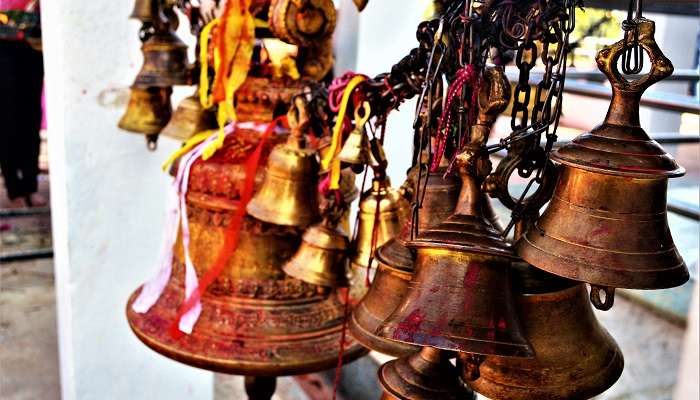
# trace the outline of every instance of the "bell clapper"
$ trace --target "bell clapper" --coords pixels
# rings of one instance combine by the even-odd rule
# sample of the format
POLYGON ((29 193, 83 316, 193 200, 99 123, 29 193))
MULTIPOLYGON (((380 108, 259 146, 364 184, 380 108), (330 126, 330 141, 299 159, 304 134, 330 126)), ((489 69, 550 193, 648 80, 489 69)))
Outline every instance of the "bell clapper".
POLYGON ((157 148, 157 144, 158 134, 154 134, 156 135, 146 135, 147 148, 151 151, 155 151, 157 148))
POLYGON ((458 369, 461 365, 462 377, 465 382, 472 382, 477 380, 480 376, 480 367, 486 359, 486 356, 480 354, 470 353, 458 353, 458 369))
POLYGON ((276 387, 276 377, 266 377, 246 376, 244 381, 246 393, 248 396, 248 400, 270 400, 274 394, 276 387))
POLYGON ((591 284, 590 299, 593 305, 598 309, 602 311, 606 311, 612 308, 614 302, 615 288, 613 287, 600 286, 591 284))

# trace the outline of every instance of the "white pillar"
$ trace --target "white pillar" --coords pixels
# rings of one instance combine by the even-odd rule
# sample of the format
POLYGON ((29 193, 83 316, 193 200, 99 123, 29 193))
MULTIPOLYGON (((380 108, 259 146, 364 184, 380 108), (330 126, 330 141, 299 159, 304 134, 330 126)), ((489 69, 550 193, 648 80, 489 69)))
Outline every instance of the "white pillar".
POLYGON ((61 379, 63 399, 171 399, 212 399, 212 374, 184 366, 156 354, 141 344, 129 330, 124 311, 127 297, 137 286, 154 273, 162 231, 164 197, 169 179, 160 169, 160 164, 178 144, 161 137, 158 152, 146 151, 144 137, 121 132, 116 125, 125 105, 126 91, 141 64, 137 34, 138 24, 127 19, 132 7, 132 1, 96 1, 64 0, 42 2, 42 8, 46 77, 49 145, 61 379))

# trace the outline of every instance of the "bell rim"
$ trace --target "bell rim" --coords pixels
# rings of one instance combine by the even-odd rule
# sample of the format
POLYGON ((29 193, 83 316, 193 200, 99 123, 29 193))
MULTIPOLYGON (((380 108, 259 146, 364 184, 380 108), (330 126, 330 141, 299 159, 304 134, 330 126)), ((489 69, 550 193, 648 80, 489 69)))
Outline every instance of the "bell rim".
POLYGON ((394 357, 401 357, 412 353, 420 349, 420 347, 415 345, 394 341, 375 335, 363 326, 359 322, 355 316, 355 312, 354 310, 348 322, 348 329, 352 336, 357 341, 363 346, 373 351, 394 357))
POLYGON ((389 384, 385 374, 389 369, 393 369, 395 374, 401 378, 403 382, 406 382, 426 396, 425 398, 437 398, 435 396, 441 396, 440 399, 449 400, 476 398, 472 389, 462 384, 458 376, 455 377, 455 387, 460 393, 449 391, 437 391, 426 388, 412 382, 400 374, 395 366, 402 361, 408 363, 404 356, 390 361, 381 365, 377 371, 378 380, 383 391, 398 399, 408 399, 405 395, 395 390, 394 386, 389 384), (469 397, 462 397, 467 396, 472 395, 469 397))
POLYGON ((485 341, 476 339, 451 337, 451 339, 446 339, 446 335, 441 335, 419 334, 421 338, 412 342, 395 338, 394 334, 398 328, 385 322, 377 328, 376 335, 387 340, 396 341, 421 347, 431 347, 445 351, 462 352, 491 356, 522 358, 533 358, 535 355, 534 351, 525 338, 523 343, 513 343, 489 341, 485 341), (494 344, 498 345, 499 353, 490 352, 484 349, 487 347, 493 347, 494 344), (429 339, 435 337, 435 341, 429 339), (446 344, 448 341, 451 345, 446 344))
MULTIPOLYGON (((573 142, 555 151, 550 154, 550 159, 555 162, 570 167, 608 175, 632 177, 642 179, 663 179, 680 177, 686 174, 686 169, 678 164, 671 157, 671 161, 676 165, 676 168, 667 170, 659 169, 647 168, 645 173, 645 168, 629 169, 622 169, 618 166, 614 167, 597 166, 589 163, 585 163, 584 160, 578 160, 569 156, 565 156, 560 153, 568 149, 575 152, 580 152, 579 148, 584 147, 587 151, 592 152, 603 153, 602 150, 589 149, 579 144, 573 142)), ((650 139, 650 142, 657 143, 656 141, 650 139)))
MULTIPOLYGON (((282 376, 303 374, 317 372, 335 367, 338 362, 339 348, 329 353, 327 359, 318 359, 311 363, 305 362, 283 365, 273 362, 268 363, 262 362, 219 360, 213 361, 204 357, 181 351, 174 347, 162 343, 152 338, 137 327, 135 322, 131 317, 131 313, 138 314, 130 308, 138 293, 140 293, 141 286, 130 296, 126 306, 126 318, 130 328, 136 337, 151 350, 162 356, 186 365, 210 371, 229 374, 242 375, 271 376, 282 376)), ((357 342, 350 346, 346 346, 342 356, 343 363, 349 363, 367 354, 368 350, 357 342)), ((329 335, 337 336, 336 342, 339 343, 342 335, 342 323, 334 327, 323 330, 324 334, 315 334, 316 338, 329 335)))
MULTIPOLYGON (((523 259, 535 267, 558 276, 577 281, 601 286, 630 289, 666 289, 680 286, 689 281, 689 272, 685 263, 675 247, 670 248, 665 252, 678 254, 678 264, 654 270, 648 268, 613 270, 605 265, 579 261, 570 257, 560 256, 549 252, 536 244, 530 237, 532 230, 516 242, 515 249, 517 254, 523 259), (598 279, 597 276, 606 276, 606 279, 598 279), (635 279, 629 279, 632 274, 635 279)), ((602 249, 594 249, 597 251, 606 251, 602 249)), ((582 247, 571 243, 571 246, 582 247)), ((550 240, 559 240, 554 238, 550 240)))
POLYGON ((306 283, 319 286, 332 288, 347 287, 347 279, 342 278, 331 281, 324 276, 314 271, 304 271, 303 275, 300 270, 303 267, 296 263, 289 262, 282 267, 283 271, 288 275, 296 279, 298 279, 306 283))
POLYGON ((473 253, 497 257, 507 259, 510 263, 510 261, 519 259, 518 255, 512 251, 502 250, 495 248, 486 247, 475 245, 458 244, 420 238, 418 238, 408 242, 407 246, 419 250, 449 250, 467 253, 473 253))
MULTIPOLYGON (((516 386, 484 378, 489 375, 482 373, 479 379, 468 384, 477 392, 487 397, 495 395, 505 395, 508 399, 515 400, 539 400, 545 398, 555 400, 564 400, 572 398, 591 398, 606 391, 618 381, 624 370, 624 355, 616 343, 612 357, 605 366, 601 367, 598 372, 580 379, 575 382, 563 383, 559 385, 551 385, 538 381, 536 385, 530 386, 516 386), (580 385, 582 381, 590 384, 586 388, 570 392, 565 396, 558 396, 550 391, 554 388, 559 388, 580 385), (595 384, 602 381, 608 383, 605 387, 595 384)), ((484 363, 488 363, 488 359, 484 363)))

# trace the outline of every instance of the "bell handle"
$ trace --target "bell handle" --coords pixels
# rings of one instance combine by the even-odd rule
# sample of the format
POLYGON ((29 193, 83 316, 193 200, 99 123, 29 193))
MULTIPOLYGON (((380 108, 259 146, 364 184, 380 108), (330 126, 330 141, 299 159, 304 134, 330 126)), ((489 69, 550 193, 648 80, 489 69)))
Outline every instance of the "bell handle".
POLYGON ((614 287, 600 286, 591 284, 590 299, 591 303, 598 309, 602 311, 606 311, 610 309, 613 305, 614 301, 615 289, 614 287), (604 294, 604 298, 601 300, 601 290, 604 294))
MULTIPOLYGON (((647 54, 651 63, 650 71, 639 79, 631 80, 626 79, 620 72, 617 65, 620 58, 627 51, 630 41, 624 39, 604 48, 597 53, 596 60, 599 70, 605 74, 612 86, 612 99, 605 122, 606 124, 639 127, 639 104, 644 91, 657 82, 671 75, 674 69, 672 63, 663 53, 654 38, 655 28, 654 22, 641 17, 638 21, 638 43, 647 54)), ((625 35, 632 35, 635 33, 631 31, 625 35)))

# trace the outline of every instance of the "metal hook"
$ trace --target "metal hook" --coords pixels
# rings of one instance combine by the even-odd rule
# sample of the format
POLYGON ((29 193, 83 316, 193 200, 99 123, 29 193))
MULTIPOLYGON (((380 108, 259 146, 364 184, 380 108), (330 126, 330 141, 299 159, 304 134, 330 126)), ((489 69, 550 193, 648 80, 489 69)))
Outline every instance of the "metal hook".
POLYGON ((627 19, 622 24, 622 28, 625 33, 625 45, 626 49, 622 55, 622 72, 627 75, 639 74, 642 71, 644 63, 644 54, 638 39, 638 23, 642 16, 642 0, 630 0, 628 10, 627 19), (631 35, 633 40, 629 41, 631 35), (634 11, 634 19, 633 16, 633 9, 634 11))

